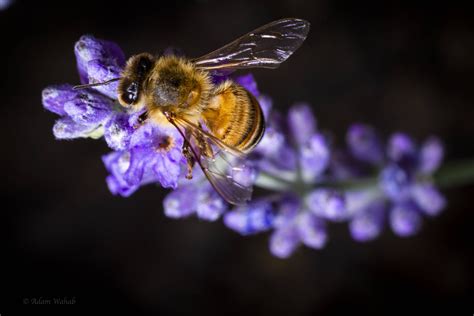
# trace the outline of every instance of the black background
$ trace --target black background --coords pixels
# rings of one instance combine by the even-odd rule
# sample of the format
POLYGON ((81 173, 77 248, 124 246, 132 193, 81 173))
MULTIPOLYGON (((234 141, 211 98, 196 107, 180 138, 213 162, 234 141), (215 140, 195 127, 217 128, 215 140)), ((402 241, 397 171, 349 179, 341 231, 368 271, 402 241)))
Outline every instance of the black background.
POLYGON ((277 70, 258 70, 254 72, 261 91, 273 97, 276 107, 283 108, 297 101, 308 101, 313 105, 320 129, 333 131, 337 144, 342 144, 346 128, 354 121, 363 121, 374 125, 385 135, 398 130, 406 131, 420 140, 432 134, 438 134, 446 143, 448 161, 474 157, 473 90, 474 60, 474 20, 468 9, 450 1, 438 6, 428 1, 404 6, 387 2, 301 1, 149 1, 18 1, 8 9, 0 12, 1 68, 2 209, 0 219, 0 235, 2 243, 0 315, 36 315, 44 310, 65 315, 98 313, 135 315, 146 314, 235 314, 308 315, 418 313, 444 312, 470 316, 474 311, 472 234, 474 186, 445 189, 450 204, 439 218, 425 220, 422 232, 411 238, 398 238, 387 229, 379 239, 364 245, 351 240, 346 224, 330 225, 330 241, 322 252, 301 247, 288 261, 275 258, 268 253, 268 234, 244 238, 224 227, 223 222, 209 223, 195 219, 175 220, 164 217, 161 206, 164 190, 153 186, 145 187, 128 199, 111 196, 104 181, 106 173, 99 156, 109 151, 104 142, 88 140, 56 141, 51 132, 55 116, 41 108, 41 89, 53 83, 78 83, 72 46, 83 33, 118 42, 128 56, 143 51, 157 52, 169 46, 179 47, 192 57, 203 54, 254 28, 281 17, 293 16, 308 19, 312 24, 310 35, 300 50, 277 70), (68 306, 33 306, 22 302, 31 299, 73 298, 76 304, 68 306))

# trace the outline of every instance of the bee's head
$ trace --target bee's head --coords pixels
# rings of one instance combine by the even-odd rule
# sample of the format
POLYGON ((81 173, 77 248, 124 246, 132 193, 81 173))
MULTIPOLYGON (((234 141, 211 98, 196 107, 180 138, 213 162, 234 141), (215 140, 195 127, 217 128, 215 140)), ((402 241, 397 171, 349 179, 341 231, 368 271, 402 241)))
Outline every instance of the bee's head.
POLYGON ((141 98, 144 87, 145 81, 150 71, 153 67, 155 59, 151 54, 143 53, 131 57, 128 61, 118 85, 118 99, 121 105, 125 107, 138 106, 141 102, 141 98))

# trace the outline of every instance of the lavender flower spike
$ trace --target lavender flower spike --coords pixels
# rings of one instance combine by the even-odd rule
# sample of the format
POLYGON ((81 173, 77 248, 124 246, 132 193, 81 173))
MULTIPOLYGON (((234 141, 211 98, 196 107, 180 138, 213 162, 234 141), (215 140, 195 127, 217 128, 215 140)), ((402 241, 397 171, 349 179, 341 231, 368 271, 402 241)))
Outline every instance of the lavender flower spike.
MULTIPOLYGON (((74 90, 71 85, 63 85, 47 87, 43 92, 43 103, 45 108, 61 116, 57 121, 53 129, 55 136, 61 139, 68 139, 82 137, 99 138, 103 136, 109 146, 115 151, 103 157, 104 163, 110 174, 106 180, 111 192, 123 196, 129 196, 141 186, 150 183, 158 183, 167 188, 176 188, 180 177, 183 158, 181 153, 182 139, 178 132, 173 128, 164 128, 151 124, 141 125, 137 123, 140 113, 128 113, 117 104, 116 85, 111 84, 86 89, 74 90)), ((75 44, 75 51, 79 73, 83 83, 104 81, 119 76, 125 63, 125 57, 120 48, 114 43, 94 38, 93 36, 84 36, 75 44)))
MULTIPOLYGON (((287 258, 304 246, 313 249, 323 249, 330 239, 327 227, 332 222, 347 223, 352 238, 363 243, 379 237, 386 225, 398 236, 409 237, 420 231, 424 216, 438 216, 447 205, 446 200, 436 185, 434 174, 442 163, 444 151, 441 141, 435 137, 430 137, 420 146, 408 135, 400 132, 393 134, 384 145, 380 136, 372 126, 359 123, 353 125, 347 130, 345 147, 337 148, 318 128, 316 119, 310 105, 303 102, 290 107, 288 115, 283 115, 274 109, 271 98, 261 94, 253 76, 249 74, 233 78, 221 74, 212 77, 213 83, 232 79, 253 94, 260 103, 266 121, 266 131, 260 143, 245 157, 231 162, 236 165, 226 176, 237 183, 247 186, 256 186, 266 190, 256 190, 259 194, 246 205, 230 206, 218 194, 197 164, 193 171, 193 180, 186 179, 186 160, 181 152, 185 140, 175 127, 159 125, 151 121, 141 122, 142 112, 122 108, 117 100, 117 82, 76 90, 68 84, 50 86, 43 90, 42 99, 44 108, 58 116, 53 128, 53 133, 57 139, 91 138, 103 138, 112 151, 101 157, 108 173, 106 182, 112 194, 128 198, 143 185, 158 184, 163 189, 172 189, 163 201, 164 215, 174 219, 195 216, 201 220, 216 221, 222 217, 225 225, 243 236, 269 232, 269 252, 279 258, 287 258)), ((80 38, 74 48, 81 83, 97 83, 120 77, 125 63, 125 55, 117 44, 88 35, 80 38)))
MULTIPOLYGON (((72 85, 61 85, 49 87, 43 90, 43 104, 46 109, 61 116, 53 130, 56 137, 60 139, 70 139, 84 137, 101 138, 105 132, 106 140, 113 149, 124 150, 131 134, 131 125, 124 121, 121 109, 116 103, 116 83, 108 85, 79 90, 73 90, 72 85)), ((120 48, 114 43, 97 39, 91 36, 84 36, 75 44, 75 51, 81 83, 98 82, 120 76, 125 60, 124 55, 120 48)))

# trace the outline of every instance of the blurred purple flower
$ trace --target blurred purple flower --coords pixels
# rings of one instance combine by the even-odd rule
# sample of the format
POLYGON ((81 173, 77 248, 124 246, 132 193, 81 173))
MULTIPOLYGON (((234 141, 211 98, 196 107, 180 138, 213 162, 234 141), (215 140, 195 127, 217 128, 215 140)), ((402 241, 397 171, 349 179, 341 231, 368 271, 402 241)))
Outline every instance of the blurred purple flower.
POLYGON ((14 2, 14 0, 0 0, 0 11, 2 11, 8 9, 14 2))
MULTIPOLYGON (((181 183, 179 187, 168 194, 163 202, 165 215, 172 218, 184 218, 196 213, 198 218, 209 221, 215 221, 227 210, 228 206, 224 201, 215 191, 203 176, 198 176, 189 183, 181 183)), ((201 170, 194 169, 199 172, 201 170)))
POLYGON ((298 104, 290 108, 287 122, 282 120, 278 113, 269 111, 267 115, 267 130, 261 142, 257 147, 254 154, 249 157, 258 175, 256 185, 280 191, 281 193, 250 202, 248 206, 236 208, 225 214, 224 223, 230 228, 244 235, 252 234, 263 231, 274 229, 270 239, 270 250, 276 257, 285 258, 289 256, 302 244, 312 248, 321 249, 325 244, 327 239, 326 228, 326 221, 341 221, 345 216, 344 196, 335 190, 312 189, 313 184, 322 179, 330 158, 330 150, 325 137, 316 130, 316 120, 308 104, 298 104))
POLYGON ((401 236, 407 236, 416 233, 421 223, 421 213, 433 216, 439 214, 446 204, 445 199, 436 188, 430 179, 431 175, 439 166, 441 162, 443 154, 443 149, 441 143, 435 138, 430 138, 419 149, 415 144, 413 140, 407 135, 400 133, 396 133, 390 138, 387 150, 388 154, 388 166, 383 169, 380 177, 379 184, 382 190, 393 204, 391 212, 396 214, 390 216, 390 221, 393 231, 401 236))
POLYGON ((341 160, 332 165, 334 174, 341 174, 341 169, 345 171, 345 176, 355 181, 358 177, 366 177, 373 173, 374 168, 381 167, 378 178, 378 185, 370 187, 365 191, 354 194, 350 192, 346 192, 346 204, 349 213, 353 213, 350 223, 350 228, 353 238, 360 241, 366 241, 374 238, 382 231, 384 218, 388 218, 391 228, 399 236, 409 236, 415 234, 421 225, 421 214, 433 216, 439 214, 446 204, 445 199, 430 180, 433 172, 440 166, 443 155, 443 146, 437 138, 431 136, 419 149, 408 135, 401 133, 396 133, 391 136, 387 144, 386 155, 383 155, 382 147, 378 136, 371 127, 360 124, 354 124, 348 131, 347 140, 349 151, 352 155, 350 159, 341 160), (356 134, 364 134, 362 145, 357 139, 356 134), (386 210, 390 216, 382 215, 386 210), (376 159, 368 159, 371 157, 379 157, 376 159), (364 155, 371 152, 369 156, 364 155))
POLYGON ((346 140, 349 150, 354 157, 359 160, 374 164, 380 164, 383 160, 383 151, 382 144, 374 128, 363 124, 353 124, 350 128, 346 136, 346 140))

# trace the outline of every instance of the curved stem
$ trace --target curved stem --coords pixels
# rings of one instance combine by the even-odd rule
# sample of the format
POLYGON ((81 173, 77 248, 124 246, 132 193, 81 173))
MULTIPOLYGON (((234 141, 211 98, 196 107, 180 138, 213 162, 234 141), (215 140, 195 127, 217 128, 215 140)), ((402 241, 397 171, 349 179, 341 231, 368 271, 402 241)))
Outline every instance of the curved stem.
POLYGON ((445 165, 441 167, 439 171, 435 173, 434 178, 435 183, 440 187, 445 188, 449 187, 465 185, 470 183, 474 183, 474 160, 463 160, 465 161, 452 162, 445 165))

